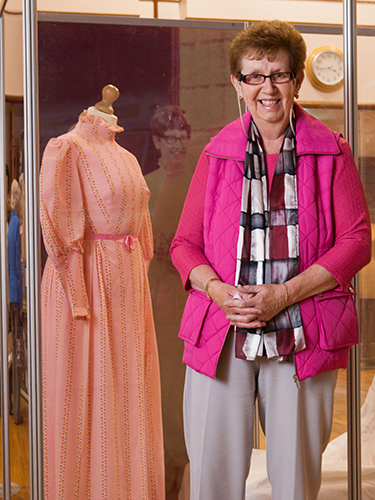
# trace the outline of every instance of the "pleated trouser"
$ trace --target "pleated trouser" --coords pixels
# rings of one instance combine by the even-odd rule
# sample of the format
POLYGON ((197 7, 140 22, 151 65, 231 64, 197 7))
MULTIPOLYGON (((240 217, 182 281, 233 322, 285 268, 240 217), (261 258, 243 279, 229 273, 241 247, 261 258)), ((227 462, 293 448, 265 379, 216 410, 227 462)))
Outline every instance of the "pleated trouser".
POLYGON ((300 382, 302 388, 298 389, 293 379, 295 372, 294 361, 281 363, 263 358, 252 361, 236 359, 234 355, 234 334, 229 332, 219 360, 216 379, 212 379, 187 368, 184 396, 184 414, 185 436, 190 463, 191 477, 191 500, 244 500, 246 479, 249 472, 253 444, 254 402, 258 396, 261 425, 266 436, 267 460, 267 469, 272 488, 272 500, 316 500, 320 488, 322 454, 328 443, 331 432, 334 390, 337 378, 337 369, 300 382))

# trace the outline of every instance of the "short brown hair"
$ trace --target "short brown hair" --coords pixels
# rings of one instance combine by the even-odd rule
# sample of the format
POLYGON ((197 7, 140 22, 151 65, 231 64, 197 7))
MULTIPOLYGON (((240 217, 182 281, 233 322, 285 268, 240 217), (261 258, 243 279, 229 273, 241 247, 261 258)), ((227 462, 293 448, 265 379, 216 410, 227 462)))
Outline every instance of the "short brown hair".
POLYGON ((240 76, 242 59, 247 57, 259 60, 266 56, 271 61, 275 59, 279 50, 284 49, 289 55, 291 67, 290 69, 296 73, 304 69, 306 57, 306 43, 301 35, 290 23, 277 20, 271 21, 264 21, 252 24, 247 28, 241 31, 233 40, 229 48, 229 53, 231 74, 237 78, 240 76))
POLYGON ((190 139, 191 127, 187 121, 185 117, 185 111, 176 105, 167 105, 162 107, 157 108, 152 118, 150 123, 151 135, 163 136, 167 130, 186 130, 188 136, 190 139))

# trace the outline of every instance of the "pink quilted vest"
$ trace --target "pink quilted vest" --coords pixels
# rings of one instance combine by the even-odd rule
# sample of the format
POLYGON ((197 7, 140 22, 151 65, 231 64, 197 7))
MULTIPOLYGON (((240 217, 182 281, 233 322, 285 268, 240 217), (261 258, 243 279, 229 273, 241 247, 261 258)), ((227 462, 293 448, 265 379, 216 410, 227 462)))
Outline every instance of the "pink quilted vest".
MULTIPOLYGON (((297 126, 297 167, 300 239, 300 272, 307 268, 332 247, 334 242, 331 196, 331 189, 333 177, 334 157, 341 153, 338 143, 340 136, 306 113, 300 106, 296 104, 297 126)), ((226 127, 212 140, 205 151, 210 157, 210 164, 205 201, 204 230, 205 255, 222 280, 231 284, 235 283, 236 247, 238 237, 244 162, 247 140, 238 119, 226 127)), ((350 346, 358 342, 358 323, 353 299, 349 282, 346 287, 339 287, 329 292, 303 300, 300 304, 307 348, 295 355, 296 375, 302 380, 333 369, 347 367, 350 346)), ((179 337, 185 340, 184 363, 201 373, 214 377, 219 356, 227 334, 229 325, 222 310, 203 293, 193 290, 189 295, 182 319, 179 337)), ((250 116, 248 112, 244 117, 245 129, 249 127, 250 116)))

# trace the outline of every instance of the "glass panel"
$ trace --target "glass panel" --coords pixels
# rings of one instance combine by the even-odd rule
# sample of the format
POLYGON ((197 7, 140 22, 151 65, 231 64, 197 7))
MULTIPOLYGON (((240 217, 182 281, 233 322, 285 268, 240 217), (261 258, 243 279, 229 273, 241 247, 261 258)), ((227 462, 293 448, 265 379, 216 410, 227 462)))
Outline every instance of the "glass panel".
POLYGON ((28 393, 27 362, 27 315, 25 270, 26 264, 25 209, 25 199, 23 151, 23 107, 22 98, 10 98, 6 98, 6 153, 8 198, 7 203, 8 238, 8 269, 9 309, 8 313, 9 323, 9 354, 8 359, 11 415, 9 424, 10 434, 11 492, 15 499, 26 500, 30 498, 29 458, 28 393))
MULTIPOLYGON (((338 377, 335 391, 333 419, 330 441, 323 455, 322 478, 322 484, 319 496, 322 500, 346 497, 348 489, 347 482, 347 393, 346 370, 340 369, 338 373, 338 377)), ((305 102, 299 102, 307 111, 325 124, 332 130, 344 134, 343 88, 332 92, 322 90, 313 85, 310 76, 302 85, 301 97, 308 96, 305 102)), ((331 46, 342 51, 342 36, 319 34, 304 35, 308 49, 308 55, 320 47, 331 46)))
MULTIPOLYGON (((347 494, 348 486, 347 481, 347 393, 346 370, 340 369, 338 372, 338 377, 335 391, 333 421, 330 442, 323 455, 322 478, 321 494, 322 499, 331 498, 333 494, 342 496, 347 494)), ((330 129, 344 134, 345 125, 343 105, 335 103, 331 106, 329 102, 322 102, 306 108, 308 112, 327 125, 330 129)))
MULTIPOLYGON (((375 493, 375 484, 374 480, 375 466, 373 455, 375 435, 373 429, 375 357, 374 313, 375 309, 374 273, 375 266, 374 254, 370 264, 359 273, 358 306, 358 312, 360 327, 361 388, 362 420, 362 492, 363 498, 372 498, 375 493)), ((362 179, 369 208, 372 225, 375 221, 375 162, 374 137, 375 118, 373 82, 374 76, 367 63, 367 55, 374 49, 375 41, 374 36, 358 37, 358 73, 359 77, 358 86, 359 103, 358 118, 358 166, 362 179)), ((336 393, 334 423, 332 433, 332 438, 346 429, 346 406, 344 402, 346 395, 346 379, 344 371, 340 371, 336 393)), ((332 129, 344 132, 344 121, 342 109, 335 108, 331 110, 329 106, 325 109, 318 108, 309 111, 323 121, 332 129)), ((346 440, 339 438, 337 442, 337 458, 346 456, 346 440)), ((344 463, 337 460, 337 472, 344 468, 344 463)))
POLYGON ((374 253, 375 215, 375 156, 374 133, 375 128, 374 87, 374 75, 372 66, 367 64, 368 56, 375 48, 375 36, 358 37, 358 90, 360 106, 358 128, 358 146, 359 165, 370 213, 373 237, 373 248, 372 259, 368 266, 361 271, 359 280, 360 330, 361 387, 362 461, 362 494, 364 499, 371 498, 375 496, 375 460, 373 451, 375 447, 374 415, 375 401, 375 332, 374 328, 375 322, 375 257, 374 253))
MULTIPOLYGON (((184 368, 181 362, 183 344, 176 337, 186 296, 182 289, 180 279, 170 262, 169 247, 177 225, 188 186, 201 151, 212 135, 238 115, 236 99, 230 81, 227 60, 227 48, 237 26, 226 29, 180 28, 154 26, 39 22, 40 120, 40 145, 43 152, 49 139, 65 133, 74 126, 82 110, 101 100, 101 88, 110 83, 119 87, 120 97, 114 104, 118 124, 125 129, 117 138, 118 143, 134 154, 138 160, 151 191, 150 206, 154 236, 155 254, 149 273, 161 372, 167 494, 168 500, 177 498, 187 460, 182 431, 182 392, 184 368), (162 125, 165 119, 173 123, 172 133, 162 125)), ((334 491, 347 492, 346 434, 346 372, 340 369, 335 395, 335 406, 331 442, 325 454, 322 494, 329 495, 334 481, 334 491)), ((373 111, 365 106, 360 113, 361 141, 360 166, 371 212, 373 151, 373 111)), ((362 273, 360 290, 361 344, 363 363, 373 363, 374 358, 371 314, 375 308, 372 304, 371 288, 373 280, 366 281, 362 273)), ((320 97, 306 99, 305 108, 335 131, 344 132, 343 108, 329 94, 323 103, 320 97)), ((366 367, 364 395, 372 379, 372 373, 366 367)), ((329 44, 342 46, 341 37, 331 37, 329 44)), ((315 46, 328 44, 320 35, 315 41, 315 46)), ((69 386, 62 389, 69 393, 69 386)), ((59 381, 66 382, 64 376, 59 381)))
MULTIPOLYGON (((120 91, 120 96, 113 104, 118 123, 125 130, 116 137, 117 142, 136 156, 151 192, 150 204, 155 252, 149 271, 149 276, 160 365, 166 474, 167 500, 177 499, 187 461, 182 428, 182 398, 185 367, 182 363, 183 342, 177 338, 181 316, 186 299, 181 280, 170 259, 169 248, 177 226, 188 187, 201 151, 211 137, 224 125, 237 117, 237 101, 231 84, 227 56, 228 45, 234 34, 232 29, 203 29, 129 25, 106 25, 39 22, 40 131, 41 151, 45 149, 48 140, 66 132, 73 127, 82 111, 100 101, 102 87, 113 83, 120 91)), ((91 349, 99 349, 99 332, 93 332, 91 349)), ((61 378, 59 390, 65 394, 66 376, 61 378)), ((126 443, 128 439, 119 428, 119 439, 126 443)), ((49 378, 48 365, 44 356, 46 369, 44 381, 49 378)), ((130 351, 126 354, 131 360, 137 353, 130 351)), ((91 414, 102 410, 91 407, 91 414)), ((54 458, 48 455, 50 467, 54 458)), ((69 435, 66 442, 69 448, 69 435)))

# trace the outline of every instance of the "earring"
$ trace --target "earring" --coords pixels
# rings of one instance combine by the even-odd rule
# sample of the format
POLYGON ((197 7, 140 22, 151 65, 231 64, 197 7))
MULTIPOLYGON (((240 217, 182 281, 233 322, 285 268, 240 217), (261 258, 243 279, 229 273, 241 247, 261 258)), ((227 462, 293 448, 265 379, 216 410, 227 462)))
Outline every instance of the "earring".
POLYGON ((295 98, 298 99, 299 98, 299 94, 298 90, 295 94, 295 98))
POLYGON ((296 135, 293 125, 293 118, 295 118, 295 112, 294 114, 293 104, 290 109, 289 117, 289 121, 291 129, 294 135, 296 135))

